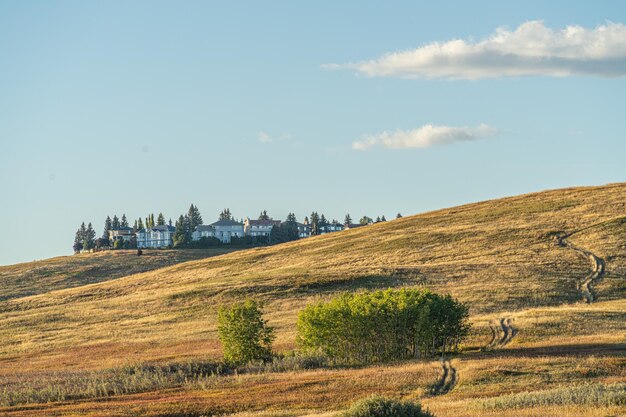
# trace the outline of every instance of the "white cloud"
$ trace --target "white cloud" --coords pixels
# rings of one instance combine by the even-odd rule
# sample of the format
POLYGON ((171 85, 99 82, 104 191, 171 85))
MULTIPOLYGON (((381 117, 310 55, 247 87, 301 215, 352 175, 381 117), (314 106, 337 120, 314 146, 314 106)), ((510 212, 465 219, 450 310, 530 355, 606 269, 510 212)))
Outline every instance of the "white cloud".
POLYGON ((273 139, 265 132, 261 131, 258 135, 258 140, 262 143, 269 143, 273 142, 273 139))
POLYGON ((576 75, 588 75, 606 77, 626 76, 626 25, 619 23, 608 23, 589 30, 580 26, 568 26, 563 29, 556 30, 546 27, 542 21, 528 21, 512 31, 500 27, 490 36, 477 42, 459 39, 445 42, 434 42, 413 50, 386 54, 376 59, 355 63, 326 65, 325 68, 333 69, 350 68, 368 76, 419 78, 475 79, 514 76, 551 76, 562 77, 576 75))
POLYGON ((394 149, 413 148, 425 148, 433 146, 463 141, 471 141, 494 136, 498 133, 497 129, 485 124, 481 124, 477 127, 461 127, 435 126, 428 124, 417 129, 406 131, 400 130, 390 133, 385 131, 379 134, 367 136, 361 140, 353 142, 352 147, 355 150, 366 150, 375 146, 381 146, 394 149))

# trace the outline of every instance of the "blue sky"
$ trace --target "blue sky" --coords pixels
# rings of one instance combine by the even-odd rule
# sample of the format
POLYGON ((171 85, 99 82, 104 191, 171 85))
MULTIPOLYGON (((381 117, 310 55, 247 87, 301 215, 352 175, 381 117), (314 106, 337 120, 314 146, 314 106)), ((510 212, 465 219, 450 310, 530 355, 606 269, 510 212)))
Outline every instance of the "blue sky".
MULTIPOLYGON (((626 6, 621 2, 361 2, 187 2, 0 1, 0 214, 5 238, 0 241, 0 265, 71 253, 74 232, 82 221, 91 221, 100 235, 106 215, 125 213, 131 219, 160 212, 173 219, 196 203, 206 222, 214 220, 222 208, 229 207, 236 217, 255 216, 264 209, 278 219, 293 211, 300 220, 314 209, 340 221, 347 211, 354 217, 416 213, 457 204, 551 188, 625 181, 626 76, 620 72, 626 66, 620 29, 626 22, 626 6), (529 27, 557 31, 576 24, 593 40, 598 26, 616 25, 617 33, 591 61, 570 60, 563 64, 570 73, 558 77, 529 57, 530 74, 510 75, 489 55, 490 45, 475 47, 501 27, 516 35, 521 25, 538 20, 543 22, 529 27), (471 46, 472 59, 455 61, 454 77, 440 75, 451 68, 432 57, 428 69, 381 73, 387 55, 458 39, 471 46), (438 136, 419 129, 429 125, 450 129, 438 136), (370 145, 361 151, 353 144, 369 140, 370 145), (493 134, 481 135, 480 125, 493 129, 493 134), (464 76, 479 66, 480 76, 464 76), (605 68, 616 69, 608 77, 605 68), (582 66, 592 71, 581 75, 582 66)), ((556 60, 579 46, 553 45, 549 34, 546 47, 556 60)), ((504 42, 515 51, 526 38, 521 35, 504 42)))

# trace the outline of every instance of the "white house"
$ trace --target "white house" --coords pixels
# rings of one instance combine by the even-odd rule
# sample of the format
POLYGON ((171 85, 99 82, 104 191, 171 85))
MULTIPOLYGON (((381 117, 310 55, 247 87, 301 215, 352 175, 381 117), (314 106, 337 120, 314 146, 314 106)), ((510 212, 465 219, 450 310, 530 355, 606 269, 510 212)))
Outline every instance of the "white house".
POLYGON ((244 237, 244 224, 233 220, 220 220, 216 222, 211 224, 215 231, 215 237, 219 239, 224 243, 230 243, 232 237, 244 237))
POLYGON ((173 239, 176 228, 168 225, 160 225, 151 228, 139 230, 136 234, 137 238, 137 248, 165 248, 173 245, 173 239))
POLYGON ((201 239, 202 238, 216 237, 216 231, 214 226, 210 225, 197 225, 192 235, 192 240, 196 241, 201 239))
POLYGON ((109 238, 110 242, 113 242, 118 239, 121 239, 127 242, 130 241, 135 234, 132 228, 130 227, 120 227, 119 229, 115 229, 109 230, 109 238))
POLYGON ((251 220, 247 217, 244 221, 244 231, 245 235, 250 236, 256 237, 260 236, 269 237, 273 226, 280 226, 281 222, 280 220, 274 220, 270 219, 266 220, 251 220))

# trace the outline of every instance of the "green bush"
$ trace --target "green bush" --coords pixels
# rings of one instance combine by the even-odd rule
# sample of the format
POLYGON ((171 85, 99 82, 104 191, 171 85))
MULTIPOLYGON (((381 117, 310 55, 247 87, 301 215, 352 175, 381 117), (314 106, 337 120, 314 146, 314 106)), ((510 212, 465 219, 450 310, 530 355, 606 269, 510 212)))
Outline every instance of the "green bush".
POLYGON ((246 300, 227 307, 223 306, 218 309, 218 335, 223 348, 224 361, 231 364, 244 364, 254 361, 269 361, 272 357, 271 344, 275 337, 272 329, 262 317, 261 305, 253 300, 246 300))
POLYGON ((355 403, 345 412, 339 415, 342 417, 435 417, 430 412, 422 410, 421 405, 410 401, 400 401, 377 396, 373 396, 359 401, 355 403))
POLYGON ((359 364, 379 362, 416 357, 431 356, 439 352, 445 353, 457 349, 459 344, 469 333, 468 308, 449 296, 441 296, 425 290, 410 289, 390 290, 343 294, 327 302, 320 302, 306 307, 299 315, 297 325, 297 341, 300 351, 307 354, 321 354, 327 356, 336 363, 359 364))

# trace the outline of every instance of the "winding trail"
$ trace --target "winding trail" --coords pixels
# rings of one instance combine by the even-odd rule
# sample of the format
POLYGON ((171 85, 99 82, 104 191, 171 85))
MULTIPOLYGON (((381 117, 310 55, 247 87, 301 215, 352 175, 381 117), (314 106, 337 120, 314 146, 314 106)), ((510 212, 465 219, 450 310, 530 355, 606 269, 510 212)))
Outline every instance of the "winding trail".
POLYGON ((490 322, 489 326, 491 331, 491 338, 489 342, 486 346, 486 349, 491 349, 499 347, 503 347, 507 345, 516 335, 518 331, 512 324, 513 319, 506 317, 494 322, 490 322))
POLYGON ((577 286, 578 289, 582 294, 587 303, 592 303, 595 299, 593 292, 593 287, 592 285, 601 280, 605 273, 606 265, 604 260, 588 250, 581 248, 571 243, 567 240, 573 233, 568 234, 557 235, 557 244, 562 247, 566 247, 575 251, 588 258, 592 265, 592 269, 582 280, 578 281, 577 286))
POLYGON ((442 358, 441 362, 442 374, 439 380, 433 387, 431 392, 433 396, 446 394, 449 392, 457 385, 458 379, 457 371, 451 364, 449 360, 443 360, 442 358))

